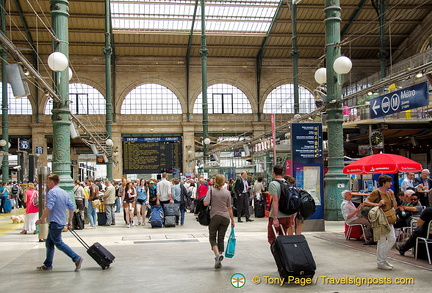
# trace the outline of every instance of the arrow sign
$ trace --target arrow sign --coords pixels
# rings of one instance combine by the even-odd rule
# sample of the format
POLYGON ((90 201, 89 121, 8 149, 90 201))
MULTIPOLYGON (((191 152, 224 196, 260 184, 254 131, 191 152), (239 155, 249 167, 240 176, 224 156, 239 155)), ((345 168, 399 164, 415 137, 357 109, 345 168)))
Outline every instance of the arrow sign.
POLYGON ((392 92, 382 96, 370 100, 370 117, 375 118, 421 107, 427 106, 429 102, 428 101, 428 86, 427 81, 404 89, 392 92))

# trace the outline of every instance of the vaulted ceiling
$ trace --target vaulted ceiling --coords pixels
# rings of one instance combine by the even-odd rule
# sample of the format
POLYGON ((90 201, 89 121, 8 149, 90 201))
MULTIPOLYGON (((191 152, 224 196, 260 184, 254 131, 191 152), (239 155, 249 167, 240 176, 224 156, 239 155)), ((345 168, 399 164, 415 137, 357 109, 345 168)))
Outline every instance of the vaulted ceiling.
MULTIPOLYGON (((201 36, 200 28, 201 18, 200 1, 192 0, 153 0, 147 1, 127 0, 111 0, 112 39, 115 56, 187 57, 188 53, 193 57, 200 56, 201 36), (192 29, 195 11, 196 19, 192 29)), ((292 0, 205 0, 207 43, 210 57, 229 57, 254 58, 262 54, 262 58, 290 58, 292 42, 292 10, 288 3, 292 0)), ((410 34, 432 12, 432 0, 340 0, 341 9, 342 53, 354 59, 377 59, 380 41, 379 27, 379 10, 380 2, 387 2, 385 31, 387 36, 387 50, 394 52, 410 34)), ((16 46, 22 49, 36 50, 38 54, 48 54, 52 52, 52 24, 50 12, 50 1, 6 0, 5 10, 7 26, 6 33, 16 46)), ((105 36, 105 0, 74 0, 69 2, 69 44, 70 55, 103 55, 105 36)), ((300 58, 312 58, 317 59, 324 55, 325 34, 324 13, 325 0, 302 0, 297 5, 297 27, 300 58)))

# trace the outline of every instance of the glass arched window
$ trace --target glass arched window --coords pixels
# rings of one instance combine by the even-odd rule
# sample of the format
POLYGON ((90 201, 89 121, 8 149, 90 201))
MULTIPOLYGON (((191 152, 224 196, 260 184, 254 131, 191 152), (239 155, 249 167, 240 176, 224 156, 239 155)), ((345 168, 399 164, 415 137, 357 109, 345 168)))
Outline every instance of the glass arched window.
MULTIPOLYGON (((228 84, 217 84, 207 87, 208 114, 235 114, 252 113, 252 108, 250 103, 246 95, 240 90, 238 88, 228 84)), ((194 105, 193 113, 198 114, 202 113, 202 92, 197 98, 194 105)))
MULTIPOLYGON (((96 89, 86 84, 80 83, 70 83, 69 86, 69 98, 70 102, 69 107, 72 114, 84 115, 85 114, 106 114, 106 101, 103 95, 96 89)), ((45 107, 45 114, 50 116, 53 105, 51 98, 47 103, 45 107)))
MULTIPOLYGON (((294 114, 294 84, 286 84, 278 87, 271 92, 266 99, 264 104, 263 113, 268 114, 294 114)), ((312 93, 305 88, 299 85, 299 113, 309 113, 316 109, 315 103, 315 99, 312 93)))
MULTIPOLYGON (((8 100, 8 114, 11 115, 31 115, 32 113, 32 107, 30 102, 27 97, 17 98, 14 97, 11 85, 8 82, 7 86, 8 100)), ((0 97, 2 94, 2 84, 0 81, 0 97)))
POLYGON ((125 98, 121 107, 121 114, 181 114, 182 112, 181 105, 176 95, 171 90, 164 86, 156 84, 143 84, 133 89, 125 98))

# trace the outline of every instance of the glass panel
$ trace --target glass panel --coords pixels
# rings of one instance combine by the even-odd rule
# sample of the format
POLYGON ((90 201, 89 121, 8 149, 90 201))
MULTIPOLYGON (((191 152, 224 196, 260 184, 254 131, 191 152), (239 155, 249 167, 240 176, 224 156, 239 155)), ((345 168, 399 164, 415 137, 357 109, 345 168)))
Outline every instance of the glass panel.
MULTIPOLYGON (((96 89, 86 84, 78 83, 70 83, 69 86, 69 100, 70 102, 69 107, 72 114, 106 114, 106 102, 104 96, 96 89)), ((51 111, 53 107, 52 99, 49 99, 45 107, 45 115, 51 115, 51 111)))
POLYGON ((121 109, 121 114, 181 114, 182 112, 181 105, 176 95, 172 91, 165 87, 157 84, 143 84, 132 90, 124 99, 121 109))
MULTIPOLYGON (((14 98, 13 93, 11 85, 8 82, 7 86, 8 100, 8 114, 11 115, 31 115, 32 113, 32 107, 30 102, 27 97, 19 98, 14 98)), ((2 84, 0 81, 0 97, 2 94, 2 84)))
MULTIPOLYGON (((265 101, 263 111, 264 114, 294 114, 294 88, 293 84, 285 84, 274 89, 268 96, 265 101)), ((315 103, 315 99, 312 93, 305 88, 299 85, 299 113, 310 113, 316 109, 315 103)))
MULTIPOLYGON (((246 95, 241 91, 237 88, 231 85, 227 84, 217 84, 211 86, 207 88, 208 105, 208 114, 216 114, 220 113, 229 114, 247 114, 252 113, 252 108, 250 103, 246 95), (213 101, 217 101, 220 105, 213 106, 213 101), (219 97, 216 100, 215 97, 219 97)), ((202 92, 197 98, 194 105, 193 114, 202 114, 202 92)))
MULTIPOLYGON (((188 32, 191 28, 195 4, 196 0, 187 0, 179 1, 172 0, 168 1, 152 0, 143 1, 139 0, 111 0, 111 9, 113 28, 117 33, 124 31, 170 31, 174 32, 183 31, 188 32)), ((206 31, 211 32, 221 32, 266 33, 279 4, 280 0, 253 0, 255 1, 235 0, 226 1, 220 0, 206 0, 206 31)), ((195 30, 201 30, 201 9, 199 1, 198 3, 196 25, 195 30)))

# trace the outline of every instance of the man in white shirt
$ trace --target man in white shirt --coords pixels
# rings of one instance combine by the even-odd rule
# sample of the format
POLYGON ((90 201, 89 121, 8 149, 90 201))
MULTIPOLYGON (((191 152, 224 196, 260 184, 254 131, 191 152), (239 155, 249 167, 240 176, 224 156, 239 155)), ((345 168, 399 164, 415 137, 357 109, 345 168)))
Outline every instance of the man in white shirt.
POLYGON ((373 242, 371 230, 371 225, 369 221, 361 215, 360 210, 363 205, 364 204, 360 204, 357 209, 351 201, 352 195, 351 191, 346 190, 341 193, 344 199, 341 205, 341 211, 346 223, 349 224, 361 224, 366 226, 364 238, 365 236, 369 243, 373 242))
POLYGON ((412 188, 414 191, 414 184, 415 174, 412 172, 407 172, 406 174, 406 178, 402 181, 401 188, 402 191, 406 191, 408 188, 412 188))
POLYGON ((162 175, 162 179, 161 181, 157 183, 157 205, 162 205, 162 207, 166 204, 170 203, 174 203, 173 199, 172 198, 172 184, 167 179, 167 173, 163 173, 162 175))

